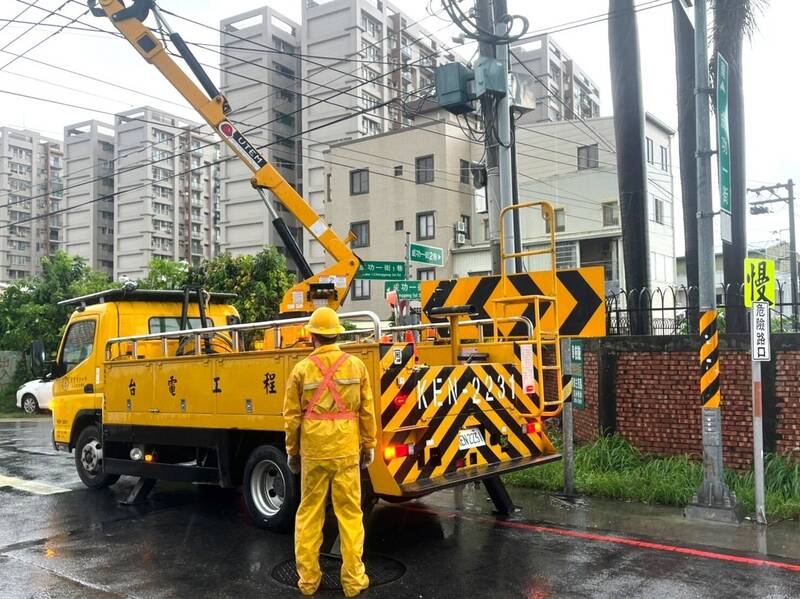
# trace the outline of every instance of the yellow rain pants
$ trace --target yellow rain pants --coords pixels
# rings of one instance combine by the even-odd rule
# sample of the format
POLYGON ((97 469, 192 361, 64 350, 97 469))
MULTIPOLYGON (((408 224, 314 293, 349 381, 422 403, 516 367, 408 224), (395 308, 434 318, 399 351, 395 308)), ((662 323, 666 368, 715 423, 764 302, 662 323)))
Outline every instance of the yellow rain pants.
POLYGON ((376 426, 373 399, 367 370, 362 361, 354 356, 347 356, 335 345, 326 345, 315 350, 312 355, 297 364, 289 377, 284 404, 287 455, 301 455, 301 500, 296 517, 295 534, 295 552, 300 590, 305 594, 314 594, 320 582, 319 552, 329 488, 339 527, 343 563, 340 579, 346 596, 355 596, 369 584, 362 560, 364 534, 362 516, 359 460, 362 449, 376 447, 376 426))

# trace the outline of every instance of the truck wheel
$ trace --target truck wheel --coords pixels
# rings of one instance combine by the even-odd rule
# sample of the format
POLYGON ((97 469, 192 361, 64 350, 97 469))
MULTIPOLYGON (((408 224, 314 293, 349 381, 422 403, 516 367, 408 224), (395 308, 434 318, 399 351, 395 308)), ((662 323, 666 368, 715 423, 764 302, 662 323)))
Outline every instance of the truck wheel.
POLYGON ((101 438, 97 426, 91 425, 84 428, 79 435, 75 448, 75 463, 78 474, 84 484, 90 489, 101 489, 114 484, 119 479, 119 475, 102 473, 102 451, 101 438))
POLYGON ((249 457, 244 470, 243 492, 246 505, 252 519, 258 527, 275 532, 286 532, 291 529, 299 501, 299 482, 296 476, 289 470, 285 453, 272 445, 263 445, 256 448, 249 457))

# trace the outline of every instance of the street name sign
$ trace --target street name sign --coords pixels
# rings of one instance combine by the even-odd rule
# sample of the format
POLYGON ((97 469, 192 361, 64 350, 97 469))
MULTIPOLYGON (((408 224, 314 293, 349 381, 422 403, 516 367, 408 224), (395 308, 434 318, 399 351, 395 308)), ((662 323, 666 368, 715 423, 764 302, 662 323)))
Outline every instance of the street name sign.
POLYGON ((421 282, 417 280, 410 280, 406 281, 393 281, 385 283, 385 295, 392 291, 397 291, 397 300, 420 300, 421 296, 420 285, 421 282))
POLYGON ((718 174, 720 193, 721 223, 721 235, 723 242, 732 243, 731 210, 731 184, 730 161, 730 145, 728 115, 728 64, 722 55, 718 53, 717 58, 716 117, 717 123, 718 174))
POLYGON ((364 261, 360 265, 356 275, 357 279, 400 281, 406 278, 405 266, 404 262, 396 261, 364 261))
POLYGON ((438 247, 412 243, 410 245, 410 260, 415 262, 437 266, 444 267, 444 253, 443 249, 438 247))
POLYGON ((745 294, 744 300, 746 308, 752 307, 755 302, 766 302, 770 305, 774 305, 776 293, 775 288, 775 264, 773 260, 752 258, 746 258, 744 270, 745 294))

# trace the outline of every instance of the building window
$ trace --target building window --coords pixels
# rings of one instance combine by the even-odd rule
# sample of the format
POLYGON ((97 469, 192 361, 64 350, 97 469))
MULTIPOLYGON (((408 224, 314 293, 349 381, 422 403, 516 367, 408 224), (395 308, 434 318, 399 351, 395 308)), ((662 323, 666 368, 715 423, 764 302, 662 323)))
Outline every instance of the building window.
POLYGON ((470 162, 466 160, 460 159, 460 183, 465 184, 470 184, 470 162))
POLYGON ((615 200, 614 202, 607 202, 602 204, 602 208, 603 226, 619 226, 619 213, 618 204, 615 200))
POLYGON ((653 140, 648 137, 646 139, 646 156, 648 164, 654 164, 654 144, 653 140))
POLYGON ((435 216, 434 212, 425 212, 416 214, 416 221, 417 227, 416 236, 417 240, 427 240, 435 238, 435 216))
POLYGON ((275 135, 275 143, 294 150, 295 143, 292 139, 278 135, 275 135))
POLYGON ((394 225, 394 230, 397 231, 403 231, 404 229, 404 221, 402 220, 395 220, 394 225))
POLYGON ((395 177, 399 177, 403 175, 403 166, 401 165, 396 165, 394 168, 394 175, 395 177))
POLYGON ((366 117, 362 117, 362 133, 369 136, 378 134, 382 133, 382 128, 380 124, 366 117))
POLYGON ((293 80, 295 75, 295 71, 281 64, 276 62, 274 65, 275 70, 282 75, 293 80))
POLYGON ((350 171, 350 195, 357 195, 369 193, 369 169, 360 169, 356 170, 350 171))
POLYGON ((471 217, 468 215, 461 215, 460 222, 463 223, 463 232, 467 240, 471 239, 471 217))
POLYGON ((416 177, 416 183, 419 184, 430 183, 434 181, 434 158, 432 154, 427 156, 419 157, 415 159, 416 177))
POLYGON ((564 269, 577 268, 577 244, 570 242, 556 243, 556 269, 564 269))
POLYGON ((597 143, 592 145, 577 147, 577 164, 578 170, 596 168, 599 166, 598 151, 598 147, 597 143))
POLYGON ((370 243, 369 226, 369 221, 362 221, 351 223, 350 228, 351 232, 356 236, 351 245, 352 248, 361 248, 368 247, 370 243))
POLYGON ((425 281, 428 280, 436 280, 435 268, 417 268, 417 280, 425 281))
POLYGON ((275 110, 274 113, 276 121, 280 123, 291 127, 295 127, 295 116, 288 114, 275 110))
MULTIPOLYGON (((555 209, 554 212, 554 218, 556 225, 556 232, 565 232, 565 213, 564 209, 555 209)), ((546 225, 545 229, 547 234, 551 233, 550 232, 550 220, 545 220, 546 225)))
POLYGON ((663 146, 660 146, 660 150, 661 170, 668 172, 669 168, 668 151, 667 147, 663 146))
POLYGON ((370 281, 368 280, 354 279, 353 282, 351 295, 353 300, 365 300, 370 299, 370 281))
POLYGON ((651 194, 652 202, 652 206, 650 220, 662 225, 672 225, 672 203, 651 194))

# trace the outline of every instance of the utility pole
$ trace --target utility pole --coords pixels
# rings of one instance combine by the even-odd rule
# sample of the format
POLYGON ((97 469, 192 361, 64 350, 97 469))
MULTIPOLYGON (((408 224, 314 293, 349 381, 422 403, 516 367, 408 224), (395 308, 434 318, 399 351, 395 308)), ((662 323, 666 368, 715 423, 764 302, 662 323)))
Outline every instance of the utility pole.
POLYGON ((700 332, 701 336, 700 359, 701 366, 700 391, 702 406, 702 433, 704 480, 686 510, 687 517, 730 522, 737 522, 741 520, 735 494, 729 490, 724 480, 723 468, 720 378, 716 300, 713 213, 711 190, 711 159, 709 113, 710 88, 707 52, 706 0, 695 0, 695 102, 697 123, 696 137, 699 273, 700 332))
MULTIPOLYGON (((513 168, 510 102, 508 86, 509 48, 507 42, 495 45, 496 55, 502 69, 504 92, 496 99, 494 119, 496 124, 498 151, 500 210, 504 209, 513 204, 513 191, 512 172, 513 168)), ((515 211, 507 211, 503 218, 503 237, 500 241, 500 246, 505 254, 514 253, 515 249, 515 211)), ((494 0, 494 18, 495 26, 494 31, 497 36, 507 37, 510 23, 506 18, 508 12, 506 0, 494 0)), ((516 260, 512 258, 506 258, 505 269, 507 273, 516 273, 516 260)))
POLYGON ((764 186, 746 190, 751 193, 755 193, 758 197, 763 193, 768 193, 771 197, 764 200, 757 200, 750 203, 750 214, 761 214, 769 211, 768 205, 773 203, 784 202, 788 203, 789 218, 790 252, 791 299, 793 319, 797 316, 796 312, 798 301, 798 276, 795 217, 794 210, 794 187, 793 180, 789 179, 787 183, 783 184, 779 183, 771 186, 764 186), (779 193, 782 189, 787 195, 783 198, 779 193))

